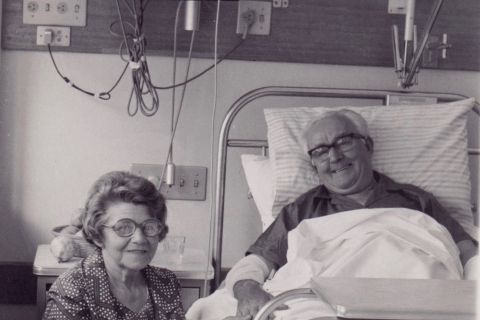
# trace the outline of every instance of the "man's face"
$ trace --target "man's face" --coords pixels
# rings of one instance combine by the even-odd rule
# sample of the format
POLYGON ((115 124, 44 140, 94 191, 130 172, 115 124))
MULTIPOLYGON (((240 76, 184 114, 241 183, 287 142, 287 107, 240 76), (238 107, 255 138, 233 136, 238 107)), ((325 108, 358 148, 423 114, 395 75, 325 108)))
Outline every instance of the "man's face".
MULTIPOLYGON (((312 163, 316 168, 320 178, 321 183, 330 191, 336 193, 346 195, 358 193, 366 189, 372 181, 373 177, 373 172, 371 164, 371 158, 372 150, 371 146, 367 147, 366 142, 358 138, 353 138, 351 146, 346 151, 342 151, 340 147, 331 147, 324 158, 312 157, 312 163)), ((336 141, 340 137, 353 133, 358 133, 353 123, 347 118, 340 116, 334 115, 321 120, 311 127, 306 137, 308 149, 309 151, 321 145, 329 145, 336 141)))

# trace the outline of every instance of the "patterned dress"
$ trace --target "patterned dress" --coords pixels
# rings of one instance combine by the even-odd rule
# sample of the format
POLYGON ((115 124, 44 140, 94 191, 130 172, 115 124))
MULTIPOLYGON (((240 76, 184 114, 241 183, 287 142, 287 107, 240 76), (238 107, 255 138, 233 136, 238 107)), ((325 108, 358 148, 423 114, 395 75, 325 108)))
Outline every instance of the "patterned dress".
POLYGON ((147 320, 181 320, 185 318, 180 296, 180 285, 174 274, 166 269, 148 266, 142 271, 147 281, 149 300, 139 312, 135 312, 120 303, 112 293, 101 252, 97 251, 81 261, 79 265, 62 274, 53 284, 48 293, 47 306, 43 318, 61 320, 66 319, 85 320, 89 319, 114 320, 132 319, 147 320))

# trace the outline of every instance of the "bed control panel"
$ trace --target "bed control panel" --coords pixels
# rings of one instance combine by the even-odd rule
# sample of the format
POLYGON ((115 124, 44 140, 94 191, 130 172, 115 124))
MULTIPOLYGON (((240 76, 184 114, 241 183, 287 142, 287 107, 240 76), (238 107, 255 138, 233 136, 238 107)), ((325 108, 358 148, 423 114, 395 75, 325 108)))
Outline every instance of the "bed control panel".
MULTIPOLYGON (((206 190, 207 168, 198 166, 184 166, 176 165, 173 171, 172 184, 170 185, 166 184, 164 177, 164 182, 161 186, 160 190, 166 199, 177 200, 185 200, 202 201, 206 199, 206 190)), ((151 164, 143 164, 133 163, 130 172, 145 177, 155 184, 159 188, 163 170, 163 165, 151 164)))

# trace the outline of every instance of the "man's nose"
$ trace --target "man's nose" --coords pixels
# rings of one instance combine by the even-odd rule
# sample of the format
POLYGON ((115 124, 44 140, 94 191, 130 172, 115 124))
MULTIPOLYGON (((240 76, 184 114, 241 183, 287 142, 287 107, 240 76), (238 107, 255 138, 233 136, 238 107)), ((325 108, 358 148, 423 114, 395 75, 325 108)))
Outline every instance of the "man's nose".
POLYGON ((341 160, 343 157, 343 152, 338 149, 337 147, 333 146, 331 147, 330 148, 328 153, 329 157, 329 158, 331 162, 335 162, 341 160))

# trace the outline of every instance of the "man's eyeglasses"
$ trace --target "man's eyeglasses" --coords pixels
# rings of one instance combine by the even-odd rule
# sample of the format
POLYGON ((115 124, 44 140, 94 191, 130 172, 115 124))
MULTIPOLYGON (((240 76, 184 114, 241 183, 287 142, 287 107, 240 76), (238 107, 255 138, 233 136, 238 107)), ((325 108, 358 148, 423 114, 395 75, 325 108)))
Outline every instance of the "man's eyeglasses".
POLYGON ((145 236, 151 237, 159 235, 163 231, 165 227, 159 220, 154 219, 150 219, 143 222, 139 224, 132 220, 127 218, 118 221, 112 226, 107 225, 103 225, 103 227, 110 228, 120 237, 129 237, 133 235, 137 227, 140 227, 143 232, 145 236))
POLYGON ((312 160, 318 160, 323 161, 327 160, 329 156, 329 152, 331 148, 335 148, 342 152, 346 152, 354 148, 355 143, 354 139, 361 139, 366 141, 366 137, 362 135, 354 133, 343 135, 338 137, 330 144, 325 144, 319 145, 308 151, 308 155, 310 156, 312 160))

